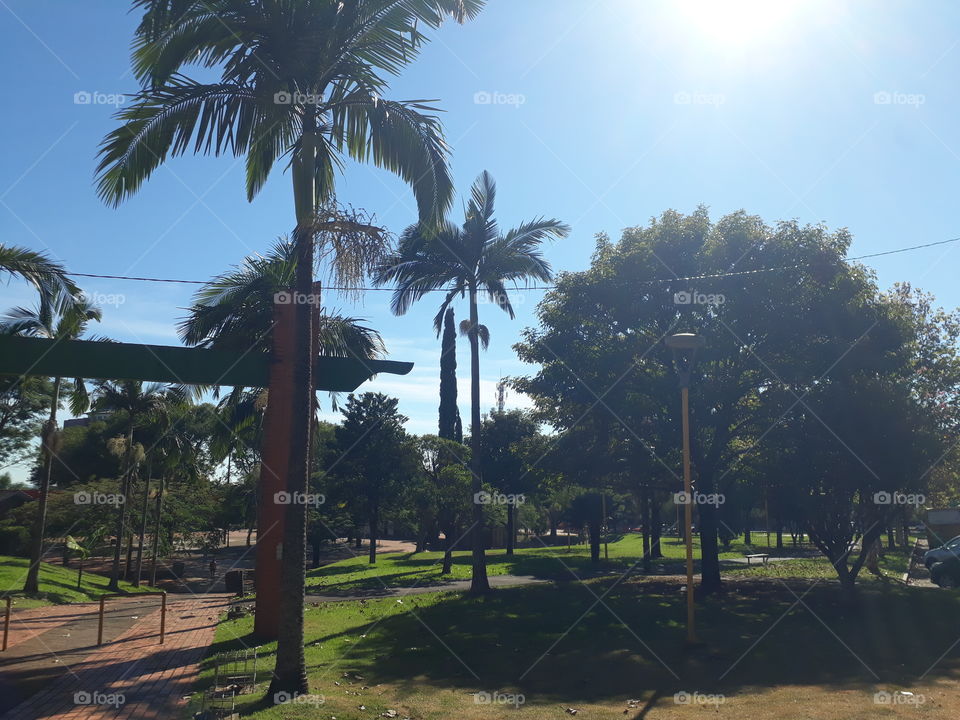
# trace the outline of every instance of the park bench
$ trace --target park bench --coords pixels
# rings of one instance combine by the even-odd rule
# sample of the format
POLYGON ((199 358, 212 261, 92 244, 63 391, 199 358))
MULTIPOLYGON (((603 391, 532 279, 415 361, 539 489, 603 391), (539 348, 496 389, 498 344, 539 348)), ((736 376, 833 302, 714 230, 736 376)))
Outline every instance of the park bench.
POLYGON ((751 565, 753 560, 757 560, 761 561, 765 565, 767 564, 769 559, 769 554, 757 553, 755 554, 748 554, 744 557, 746 557, 748 566, 751 565))

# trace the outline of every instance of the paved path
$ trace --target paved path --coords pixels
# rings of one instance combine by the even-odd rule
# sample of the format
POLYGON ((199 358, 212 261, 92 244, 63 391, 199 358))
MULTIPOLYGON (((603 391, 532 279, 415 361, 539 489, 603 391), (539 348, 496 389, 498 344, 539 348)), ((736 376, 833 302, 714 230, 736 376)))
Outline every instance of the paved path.
POLYGON ((43 676, 43 688, 1 716, 6 720, 39 720, 45 718, 64 718, 90 720, 105 718, 168 719, 182 715, 185 702, 182 698, 190 693, 202 659, 213 639, 219 614, 228 608, 230 596, 223 594, 184 597, 168 596, 168 606, 165 644, 158 644, 159 610, 155 602, 151 609, 142 598, 119 600, 111 620, 105 623, 105 645, 96 648, 96 620, 90 604, 55 608, 62 613, 75 612, 74 620, 52 625, 55 614, 47 608, 41 608, 48 613, 35 613, 33 628, 27 624, 19 633, 18 645, 0 667, 0 681, 7 684, 2 689, 3 707, 10 707, 18 698, 13 694, 27 679, 16 674, 25 673, 33 666, 50 668, 43 676), (50 624, 43 633, 29 637, 30 632, 43 626, 45 614, 50 624), (70 633, 68 641, 62 631, 69 627, 70 633), (28 647, 36 649, 32 654, 24 655, 28 647), (64 646, 59 653, 53 646, 64 646))

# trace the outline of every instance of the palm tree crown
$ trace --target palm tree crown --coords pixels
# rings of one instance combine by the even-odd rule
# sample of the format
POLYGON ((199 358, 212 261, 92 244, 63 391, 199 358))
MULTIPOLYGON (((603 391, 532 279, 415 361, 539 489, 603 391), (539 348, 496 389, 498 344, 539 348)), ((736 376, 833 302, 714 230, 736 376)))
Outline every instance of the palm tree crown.
POLYGON ((0 274, 18 275, 30 283, 40 292, 42 299, 49 301, 56 296, 63 298, 70 298, 79 294, 79 289, 67 276, 64 267, 43 254, 25 248, 0 244, 0 274))
POLYGON ((370 161, 397 174, 413 187, 423 217, 444 211, 452 194, 445 144, 438 121, 426 101, 385 101, 386 75, 395 75, 416 57, 425 37, 417 27, 437 28, 446 16, 461 22, 478 14, 484 0, 263 0, 136 0, 135 6, 146 9, 134 40, 133 69, 144 88, 132 105, 117 114, 123 125, 103 139, 97 191, 104 200, 116 205, 137 189, 167 157, 192 152, 246 156, 248 199, 260 191, 276 161, 287 155, 294 161, 305 155, 316 194, 308 201, 323 204, 332 198, 335 174, 346 155, 361 162, 370 161), (203 84, 181 73, 190 65, 221 68, 220 81, 203 84))
MULTIPOLYGON (((502 234, 494 217, 496 186, 490 174, 484 171, 473 185, 464 223, 460 227, 448 221, 436 233, 421 225, 413 225, 404 231, 397 251, 382 262, 373 275, 377 285, 396 283, 391 307, 395 315, 405 314, 413 304, 430 292, 446 289, 447 293, 434 320, 434 328, 439 336, 445 310, 458 295, 464 297, 472 288, 484 294, 513 319, 515 315, 507 288, 508 283, 548 282, 552 277, 551 268, 538 249, 544 240, 567 237, 570 227, 554 219, 534 219, 502 234)), ((485 326, 479 326, 479 337, 485 347, 489 341, 489 334, 485 326)))

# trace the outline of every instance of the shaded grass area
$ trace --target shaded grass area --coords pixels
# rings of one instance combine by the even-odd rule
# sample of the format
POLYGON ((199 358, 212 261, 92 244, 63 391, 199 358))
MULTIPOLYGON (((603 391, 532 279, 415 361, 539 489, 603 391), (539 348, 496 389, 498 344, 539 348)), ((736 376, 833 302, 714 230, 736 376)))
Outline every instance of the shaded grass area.
MULTIPOLYGON (((309 571, 307 581, 307 593, 331 595, 350 595, 408 586, 429 587, 440 586, 450 580, 470 579, 471 557, 469 552, 454 552, 452 572, 445 576, 440 574, 443 552, 379 554, 375 565, 370 565, 365 554, 309 571)), ((626 534, 607 544, 607 559, 602 547, 600 566, 591 563, 588 545, 550 546, 538 544, 518 549, 513 557, 507 556, 504 550, 492 550, 487 553, 489 575, 524 575, 553 580, 570 580, 595 576, 599 573, 622 573, 631 568, 641 573, 643 553, 642 540, 640 534, 626 534)), ((787 562, 747 567, 727 562, 723 570, 737 577, 836 577, 829 562, 809 546, 769 550, 763 545, 744 545, 742 535, 720 554, 721 560, 743 559, 746 554, 762 552, 781 557, 798 557, 787 562)), ((682 573, 685 550, 683 542, 674 536, 661 539, 662 557, 653 561, 654 573, 682 573)), ((881 568, 892 576, 901 576, 906 570, 909 550, 888 551, 881 561, 881 568)), ((699 538, 694 539, 694 557, 699 558, 699 538)))
MULTIPOLYGON (((904 587, 891 583, 866 583, 857 610, 842 608, 835 583, 824 582, 729 579, 726 593, 698 603, 698 629, 706 648, 693 654, 683 650, 684 601, 680 583, 668 578, 595 579, 582 583, 502 589, 480 598, 441 592, 405 598, 325 603, 306 611, 305 651, 312 691, 323 698, 322 706, 303 705, 267 706, 259 695, 242 698, 237 710, 257 718, 335 717, 341 720, 378 717, 388 711, 420 720, 510 716, 516 711, 529 718, 557 718, 569 707, 590 718, 643 717, 640 709, 627 707, 629 699, 674 710, 673 694, 682 691, 750 698, 785 687, 818 686, 828 693, 847 692, 864 717, 875 717, 872 693, 888 687, 909 688, 954 681, 960 673, 960 647, 950 647, 960 634, 956 593, 904 587), (523 705, 495 707, 475 702, 475 693, 524 695, 523 705)), ((220 623, 213 652, 254 645, 251 617, 220 623)), ((269 672, 276 644, 261 647, 261 668, 269 672)), ((207 659, 201 684, 212 682, 212 664, 207 659)))
MULTIPOLYGON (((40 592, 36 595, 27 596, 22 591, 30 561, 25 558, 0 555, 0 596, 12 596, 14 607, 29 608, 46 605, 97 601, 101 595, 111 592, 107 587, 109 581, 107 577, 84 571, 79 590, 77 586, 77 570, 41 562, 39 577, 40 592)), ((134 593, 149 592, 153 589, 145 586, 137 588, 128 583, 120 582, 121 592, 134 593)))

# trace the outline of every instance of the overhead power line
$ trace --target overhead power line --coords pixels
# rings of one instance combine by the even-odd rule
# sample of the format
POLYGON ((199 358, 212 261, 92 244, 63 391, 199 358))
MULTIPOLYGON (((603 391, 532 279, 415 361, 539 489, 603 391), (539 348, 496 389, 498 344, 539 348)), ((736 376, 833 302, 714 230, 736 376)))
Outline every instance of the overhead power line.
MULTIPOLYGON (((744 276, 763 273, 787 271, 810 266, 802 264, 786 266, 683 277, 661 278, 637 282, 644 285, 744 276)), ((212 280, 195 280, 143 277, 87 273, 67 272, 69 276, 130 281, 181 284, 206 285, 211 284, 212 280)), ((949 239, 891 250, 846 258, 845 262, 850 262, 897 254, 960 242, 960 236, 949 239)), ((384 287, 343 287, 331 286, 324 289, 349 292, 364 291, 374 291, 393 292, 394 288, 384 287)), ((530 286, 518 286, 513 290, 545 291, 555 289, 556 285, 534 285, 530 286)), ((447 292, 447 288, 437 288, 426 292, 447 292)))

